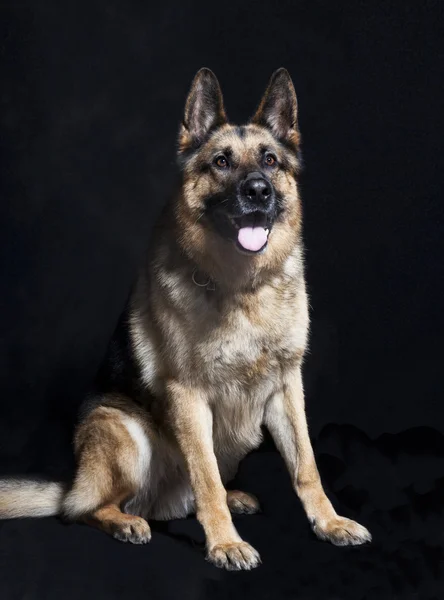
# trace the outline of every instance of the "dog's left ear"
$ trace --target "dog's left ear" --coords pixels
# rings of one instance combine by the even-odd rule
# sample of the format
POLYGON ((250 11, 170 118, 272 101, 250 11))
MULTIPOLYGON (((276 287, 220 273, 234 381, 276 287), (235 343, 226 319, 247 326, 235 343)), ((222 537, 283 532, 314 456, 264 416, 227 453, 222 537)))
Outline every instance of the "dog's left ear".
POLYGON ((258 109, 252 120, 253 123, 266 127, 271 130, 277 139, 296 148, 300 141, 300 136, 298 128, 297 115, 298 111, 296 93, 290 76, 288 72, 285 68, 280 68, 272 75, 267 89, 262 99, 258 109))
POLYGON ((220 85, 214 73, 209 68, 203 68, 199 70, 194 79, 186 102, 184 118, 179 135, 179 150, 184 151, 191 148, 198 148, 205 140, 211 131, 227 122, 220 85))

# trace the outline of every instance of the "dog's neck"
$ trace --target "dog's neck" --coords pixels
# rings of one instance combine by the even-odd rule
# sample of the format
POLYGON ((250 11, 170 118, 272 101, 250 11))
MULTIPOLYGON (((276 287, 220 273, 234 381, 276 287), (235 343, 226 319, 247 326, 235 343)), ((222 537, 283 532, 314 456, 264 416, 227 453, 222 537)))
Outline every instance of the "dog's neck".
POLYGON ((177 269, 186 271, 194 285, 211 294, 217 294, 221 292, 225 295, 229 295, 246 292, 251 293, 265 285, 272 284, 281 278, 290 279, 298 279, 303 277, 303 251, 301 242, 296 243, 291 252, 278 263, 271 264, 266 261, 257 261, 261 257, 241 255, 234 247, 229 246, 230 254, 189 255, 176 240, 169 242, 174 244, 171 255, 177 269))
POLYGON ((214 238, 208 238, 206 247, 201 247, 185 236, 180 225, 169 210, 159 224, 158 235, 154 243, 163 256, 158 255, 158 260, 166 261, 169 269, 181 271, 188 274, 191 283, 209 293, 222 292, 226 294, 235 294, 241 292, 252 292, 264 285, 271 283, 281 276, 286 277, 303 277, 302 259, 303 255, 302 242, 299 234, 295 235, 293 244, 288 247, 288 252, 277 257, 275 253, 272 260, 269 248, 263 255, 245 255, 240 253, 229 240, 221 240, 216 233, 214 238))

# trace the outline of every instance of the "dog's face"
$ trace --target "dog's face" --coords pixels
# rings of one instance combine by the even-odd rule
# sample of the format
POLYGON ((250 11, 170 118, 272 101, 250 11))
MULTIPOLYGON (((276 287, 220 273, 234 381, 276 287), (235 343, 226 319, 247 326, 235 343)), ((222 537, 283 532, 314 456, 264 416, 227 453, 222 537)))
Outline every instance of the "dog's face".
POLYGON ((224 254, 236 253, 250 258, 257 255, 257 262, 268 263, 284 259, 297 239, 300 228, 300 206, 297 187, 299 136, 297 125, 297 103, 293 85, 287 71, 281 69, 275 73, 255 115, 249 124, 240 127, 229 124, 226 119, 220 87, 214 73, 203 68, 196 76, 187 100, 184 119, 179 140, 179 157, 184 173, 183 192, 179 201, 178 211, 183 230, 183 242, 191 253, 224 254))

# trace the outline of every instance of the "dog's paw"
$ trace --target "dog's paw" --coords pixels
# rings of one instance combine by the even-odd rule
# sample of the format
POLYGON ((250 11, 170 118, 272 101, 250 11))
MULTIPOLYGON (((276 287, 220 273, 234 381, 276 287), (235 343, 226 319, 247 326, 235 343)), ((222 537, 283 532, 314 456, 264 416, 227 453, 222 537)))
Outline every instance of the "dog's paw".
POLYGON ((329 541, 337 546, 358 545, 371 542, 372 538, 371 534, 366 528, 354 521, 346 518, 338 516, 328 521, 313 521, 312 526, 313 530, 319 539, 329 541))
POLYGON ((123 542, 129 542, 135 544, 144 544, 149 542, 151 538, 151 530, 147 522, 143 518, 134 516, 129 519, 127 515, 125 520, 112 523, 111 530, 112 536, 116 539, 123 542))
POLYGON ((252 514, 260 512, 260 507, 259 502, 256 497, 251 494, 236 490, 231 490, 227 492, 227 503, 230 511, 235 514, 252 514))
POLYGON ((259 554, 252 546, 245 542, 232 542, 234 543, 218 544, 208 551, 207 559, 216 566, 220 568, 224 568, 228 570, 250 570, 258 566, 261 562, 259 554))

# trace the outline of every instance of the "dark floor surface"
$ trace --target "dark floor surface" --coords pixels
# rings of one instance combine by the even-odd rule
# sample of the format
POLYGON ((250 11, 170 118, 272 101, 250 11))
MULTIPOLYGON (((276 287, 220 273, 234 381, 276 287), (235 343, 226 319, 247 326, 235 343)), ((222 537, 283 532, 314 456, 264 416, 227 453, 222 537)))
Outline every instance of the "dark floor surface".
POLYGON ((387 600, 440 600, 444 593, 444 437, 433 428, 416 428, 394 435, 386 434, 372 441, 355 427, 328 425, 322 431, 315 445, 321 472, 328 492, 338 510, 361 521, 373 533, 373 543, 364 547, 339 548, 317 540, 311 532, 300 506, 293 494, 282 459, 268 441, 243 462, 235 484, 238 488, 255 493, 261 501, 263 514, 235 518, 240 533, 260 551, 264 563, 254 572, 231 573, 219 570, 204 561, 202 530, 194 518, 166 523, 152 523, 154 533, 150 544, 142 547, 123 544, 94 529, 81 525, 65 525, 55 518, 3 522, 0 526, 0 597, 6 600, 113 599, 180 599, 207 600, 247 598, 264 599, 387 600))

